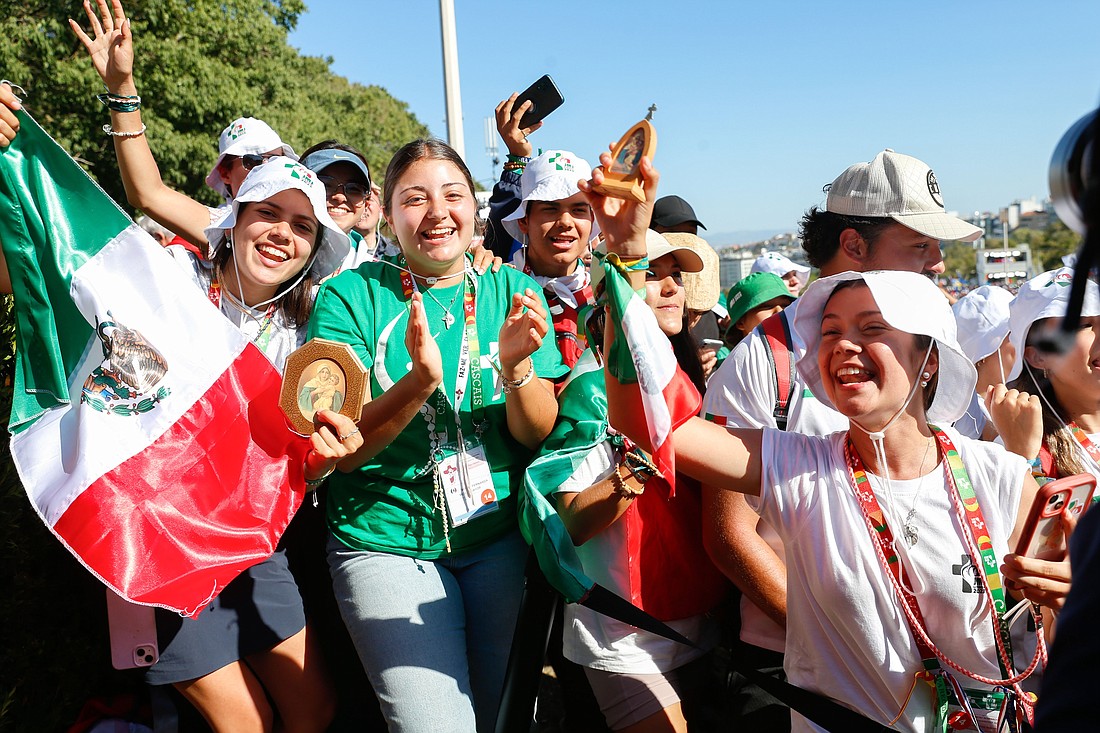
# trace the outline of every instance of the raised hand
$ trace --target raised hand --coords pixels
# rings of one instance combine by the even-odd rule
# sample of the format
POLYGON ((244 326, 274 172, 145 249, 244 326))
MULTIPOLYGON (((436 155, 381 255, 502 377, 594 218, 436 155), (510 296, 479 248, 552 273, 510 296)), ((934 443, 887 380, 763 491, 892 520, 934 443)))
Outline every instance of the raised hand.
POLYGON ((496 123, 498 132, 503 140, 510 154, 519 157, 530 157, 534 148, 527 139, 530 134, 542 127, 541 121, 527 128, 520 128, 519 124, 523 116, 531 107, 532 101, 528 100, 518 107, 514 106, 519 93, 513 93, 509 98, 500 102, 496 108, 496 123))
POLYGON ((1002 384, 988 386, 985 397, 985 405, 1006 449, 1029 460, 1034 458, 1038 455, 1042 445, 1042 406, 1038 396, 1012 389, 1008 389, 1002 384))
POLYGON ((523 294, 514 293, 510 310, 499 332, 499 356, 501 367, 507 377, 511 379, 516 377, 509 375, 523 362, 540 347, 549 330, 549 322, 541 301, 529 287, 523 294))
POLYGON ((430 332, 423 304, 423 294, 414 291, 411 300, 409 317, 405 337, 405 343, 412 366, 411 373, 421 384, 432 387, 439 385, 443 378, 442 358, 437 344, 430 332))
POLYGON ((16 110, 22 109, 22 105, 9 84, 3 82, 0 86, 0 147, 6 147, 11 143, 19 129, 20 123, 15 114, 16 110))
POLYGON ((632 259, 646 256, 645 233, 649 226, 658 186, 659 174, 648 157, 642 156, 639 165, 639 174, 647 200, 643 204, 636 201, 606 196, 593 189, 605 180, 604 171, 611 165, 612 159, 609 152, 603 152, 600 157, 601 165, 593 170, 592 180, 580 181, 578 185, 592 207, 596 219, 604 236, 608 252, 614 252, 625 258, 632 259))
POLYGON ((98 15, 93 11, 90 0, 84 0, 83 5, 92 33, 91 38, 74 19, 69 19, 70 26, 88 52, 94 67, 111 93, 126 96, 137 94, 133 78, 133 49, 131 27, 119 0, 112 0, 109 9, 106 0, 96 0, 98 15))

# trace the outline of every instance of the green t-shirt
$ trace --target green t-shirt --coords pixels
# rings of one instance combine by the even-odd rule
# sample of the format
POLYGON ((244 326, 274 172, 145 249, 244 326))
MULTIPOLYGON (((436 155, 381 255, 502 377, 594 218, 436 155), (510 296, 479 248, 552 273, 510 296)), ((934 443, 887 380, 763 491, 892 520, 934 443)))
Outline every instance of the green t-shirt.
MULTIPOLYGON (((429 459, 431 443, 426 417, 420 412, 388 447, 352 473, 336 472, 328 482, 328 523, 334 535, 349 547, 431 559, 447 554, 443 518, 433 507, 433 473, 429 459)), ((310 320, 309 336, 349 343, 371 373, 369 381, 372 400, 402 378, 411 368, 404 340, 408 319, 408 302, 403 293, 400 270, 381 262, 370 262, 331 278, 320 290, 310 320)), ((497 360, 499 330, 507 314, 512 294, 530 288, 546 304, 540 287, 530 277, 510 267, 476 277, 476 326, 481 357, 485 427, 481 434, 499 503, 497 510, 449 530, 452 555, 493 541, 517 525, 513 487, 517 487, 533 453, 513 438, 507 428, 504 397, 499 377, 487 359, 497 360)), ((455 278, 453 285, 438 285, 424 301, 427 322, 443 356, 443 388, 450 401, 454 398, 464 327, 462 308, 465 279, 455 278), (456 316, 449 329, 443 322, 444 309, 456 316)), ((551 334, 532 357, 537 376, 554 380, 567 372, 551 334)), ((461 430, 469 448, 476 435, 471 406, 472 383, 470 379, 460 409, 461 430)), ((453 413, 448 406, 437 418, 436 432, 447 431, 445 447, 453 451, 457 435, 453 413)), ((428 401, 439 406, 438 392, 428 401)))

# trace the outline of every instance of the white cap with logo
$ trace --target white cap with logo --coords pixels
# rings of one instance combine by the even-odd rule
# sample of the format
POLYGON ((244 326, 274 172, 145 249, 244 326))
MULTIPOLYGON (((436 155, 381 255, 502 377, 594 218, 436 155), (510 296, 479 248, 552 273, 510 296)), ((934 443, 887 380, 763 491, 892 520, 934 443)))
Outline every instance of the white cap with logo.
MULTIPOLYGON (((528 201, 556 201, 568 198, 580 192, 577 183, 583 179, 588 180, 592 174, 591 166, 587 161, 571 152, 563 150, 551 150, 543 153, 528 163, 520 180, 521 202, 516 210, 502 220, 502 224, 507 232, 518 241, 522 241, 523 234, 517 223, 526 216, 528 201)), ((599 233, 599 228, 594 219, 589 241, 594 241, 599 233)))

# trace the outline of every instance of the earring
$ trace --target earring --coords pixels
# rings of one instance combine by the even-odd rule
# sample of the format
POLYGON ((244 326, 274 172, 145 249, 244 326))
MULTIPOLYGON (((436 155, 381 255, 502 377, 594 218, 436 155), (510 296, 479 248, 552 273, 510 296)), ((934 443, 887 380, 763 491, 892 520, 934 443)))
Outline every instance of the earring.
POLYGON ((232 234, 230 229, 225 232, 225 246, 227 250, 232 250, 232 234))
POLYGON ((922 379, 920 382, 920 386, 923 388, 927 387, 930 379, 931 379, 931 374, 926 371, 922 373, 922 379))

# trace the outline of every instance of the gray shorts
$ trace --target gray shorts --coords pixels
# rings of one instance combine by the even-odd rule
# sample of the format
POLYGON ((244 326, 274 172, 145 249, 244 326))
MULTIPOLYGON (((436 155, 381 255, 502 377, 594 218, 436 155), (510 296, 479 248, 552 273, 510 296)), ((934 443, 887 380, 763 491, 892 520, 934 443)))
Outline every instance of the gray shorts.
POLYGON ((621 730, 637 723, 659 712, 665 708, 679 703, 682 695, 681 680, 677 670, 655 674, 634 674, 609 672, 586 667, 585 672, 590 685, 604 715, 608 726, 613 730, 621 730))

